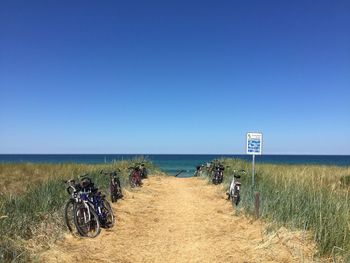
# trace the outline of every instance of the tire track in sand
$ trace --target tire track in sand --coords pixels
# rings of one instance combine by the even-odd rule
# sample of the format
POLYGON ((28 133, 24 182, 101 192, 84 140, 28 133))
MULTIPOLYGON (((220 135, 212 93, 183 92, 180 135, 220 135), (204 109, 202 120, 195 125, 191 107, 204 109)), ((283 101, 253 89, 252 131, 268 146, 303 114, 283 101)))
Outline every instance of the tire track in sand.
POLYGON ((196 178, 179 178, 160 176, 154 176, 144 181, 144 186, 140 189, 125 193, 125 198, 113 206, 116 216, 116 224, 112 230, 104 230, 96 239, 81 239, 68 235, 40 257, 40 262, 186 262, 291 262, 311 262, 314 250, 312 245, 304 241, 298 232, 291 233, 284 229, 280 229, 277 233, 269 236, 263 234, 263 224, 259 221, 253 221, 241 216, 235 216, 230 202, 226 201, 221 187, 210 185, 204 180, 196 178))

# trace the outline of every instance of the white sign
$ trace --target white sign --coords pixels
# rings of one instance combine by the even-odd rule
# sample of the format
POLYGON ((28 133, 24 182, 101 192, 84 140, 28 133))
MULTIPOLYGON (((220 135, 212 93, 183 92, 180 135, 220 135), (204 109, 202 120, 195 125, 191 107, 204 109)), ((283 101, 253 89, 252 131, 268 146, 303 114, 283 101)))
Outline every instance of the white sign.
POLYGON ((247 145, 246 150, 247 148, 247 154, 254 155, 261 155, 262 153, 262 133, 247 133, 247 145))

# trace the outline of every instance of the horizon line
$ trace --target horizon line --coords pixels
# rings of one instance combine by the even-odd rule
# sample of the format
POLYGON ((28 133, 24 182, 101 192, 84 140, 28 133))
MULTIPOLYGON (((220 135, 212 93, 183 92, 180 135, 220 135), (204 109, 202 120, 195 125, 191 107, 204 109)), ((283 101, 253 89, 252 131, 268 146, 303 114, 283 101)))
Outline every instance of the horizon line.
MULTIPOLYGON (((246 155, 248 156, 252 154, 240 153, 0 153, 0 155, 140 155, 138 156, 147 155, 220 155, 224 156, 237 155, 243 156, 246 155)), ((325 154, 305 153, 265 153, 261 154, 256 154, 256 156, 263 155, 294 155, 292 156, 302 155, 307 156, 305 155, 322 156, 350 156, 350 154, 325 154)))

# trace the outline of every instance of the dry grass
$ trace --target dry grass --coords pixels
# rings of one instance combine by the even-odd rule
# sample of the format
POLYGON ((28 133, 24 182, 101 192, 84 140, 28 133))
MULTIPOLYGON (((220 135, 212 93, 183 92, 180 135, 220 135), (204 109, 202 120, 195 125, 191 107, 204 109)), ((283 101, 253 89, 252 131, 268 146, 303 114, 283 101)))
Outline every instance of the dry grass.
POLYGON ((206 181, 195 178, 153 177, 145 181, 144 187, 135 191, 127 193, 125 199, 114 206, 117 216, 117 225, 110 231, 104 231, 100 236, 93 240, 89 239, 79 240, 69 237, 64 240, 42 255, 42 262, 72 262, 76 261, 103 262, 221 262, 312 262, 313 258, 314 246, 300 231, 291 232, 283 228, 274 233, 264 233, 265 225, 258 221, 253 222, 243 216, 233 216, 232 208, 219 187, 208 185, 206 181))
POLYGON ((247 176, 242 178, 242 205, 248 213, 254 214, 253 200, 255 191, 260 192, 261 200, 261 216, 278 225, 284 225, 291 229, 298 229, 311 231, 318 246, 318 251, 319 255, 334 257, 343 257, 345 261, 350 259, 350 186, 349 182, 350 172, 350 167, 345 167, 314 165, 284 165, 258 164, 256 167, 256 183, 255 188, 251 188, 251 164, 240 160, 226 159, 225 164, 231 166, 224 172, 228 175, 225 179, 226 189, 232 177, 232 169, 246 169, 248 172, 247 176))
MULTIPOLYGON (((120 175, 122 186, 125 187, 128 181, 128 167, 132 165, 130 161, 123 161, 113 163, 100 165, 78 164, 0 164, 0 187, 1 191, 0 198, 0 262, 23 261, 27 261, 33 257, 39 251, 46 248, 56 240, 63 236, 65 229, 63 222, 63 207, 68 197, 63 180, 70 178, 75 178, 88 172, 97 186, 106 192, 108 184, 108 177, 99 174, 100 169, 110 170, 121 169, 122 173, 120 175)), ((148 167, 151 171, 155 171, 155 168, 149 164, 148 167)))
MULTIPOLYGON (((95 173, 103 169, 112 170, 118 168, 122 170, 123 177, 126 177, 128 173, 128 168, 132 161, 118 161, 113 163, 105 164, 81 164, 73 163, 51 164, 24 163, 6 164, 0 163, 0 193, 7 194, 17 194, 27 192, 28 187, 52 180, 61 180, 69 178, 73 178, 86 173, 95 173)), ((148 164, 148 168, 155 169, 154 165, 148 164)), ((132 160, 137 161, 139 160, 132 160)))

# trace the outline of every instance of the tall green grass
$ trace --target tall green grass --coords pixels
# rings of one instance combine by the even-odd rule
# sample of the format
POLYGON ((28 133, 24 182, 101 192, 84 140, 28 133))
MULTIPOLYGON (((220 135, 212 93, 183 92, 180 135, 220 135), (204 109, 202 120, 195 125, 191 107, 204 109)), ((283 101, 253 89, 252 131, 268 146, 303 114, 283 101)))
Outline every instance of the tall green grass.
POLYGON ((260 216, 265 219, 273 222, 278 225, 284 225, 293 229, 299 229, 312 232, 315 243, 318 245, 318 252, 320 256, 336 256, 341 255, 346 262, 350 262, 350 186, 348 179, 350 176, 350 167, 325 166, 317 165, 283 165, 261 164, 256 164, 256 183, 254 188, 252 187, 251 174, 251 164, 242 160, 230 159, 224 159, 224 164, 229 167, 226 169, 224 183, 227 190, 233 175, 233 169, 244 169, 249 173, 241 178, 241 205, 247 213, 254 215, 254 192, 259 192, 261 200, 260 209, 260 216))
MULTIPOLYGON (((99 174, 101 169, 110 170, 121 169, 120 179, 123 187, 128 185, 128 168, 132 163, 129 161, 121 161, 104 165, 70 164, 0 164, 0 177, 6 174, 12 179, 7 181, 10 185, 12 181, 15 186, 13 191, 0 194, 0 262, 25 262, 32 259, 37 253, 43 249, 48 248, 51 243, 62 237, 66 230, 63 221, 63 208, 65 203, 69 197, 66 191, 63 181, 70 178, 76 178, 80 175, 87 173, 91 176, 94 182, 102 191, 107 192, 109 180, 107 176, 99 174)), ((151 164, 147 164, 147 168, 153 173, 157 172, 156 168, 151 164)))

